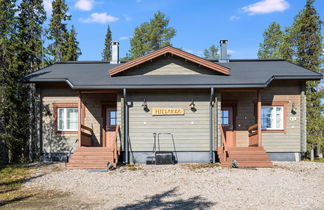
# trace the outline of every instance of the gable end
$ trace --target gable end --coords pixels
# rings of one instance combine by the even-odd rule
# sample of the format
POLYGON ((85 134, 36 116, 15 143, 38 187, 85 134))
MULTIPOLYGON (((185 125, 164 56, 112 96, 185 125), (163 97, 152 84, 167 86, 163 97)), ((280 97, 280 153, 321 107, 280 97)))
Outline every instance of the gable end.
POLYGON ((170 46, 168 46, 138 58, 118 66, 108 71, 108 73, 112 76, 119 74, 121 72, 123 72, 133 68, 134 67, 147 62, 151 60, 169 53, 169 54, 174 55, 202 66, 222 74, 226 75, 230 75, 230 69, 228 68, 212 62, 191 54, 175 48, 170 46))

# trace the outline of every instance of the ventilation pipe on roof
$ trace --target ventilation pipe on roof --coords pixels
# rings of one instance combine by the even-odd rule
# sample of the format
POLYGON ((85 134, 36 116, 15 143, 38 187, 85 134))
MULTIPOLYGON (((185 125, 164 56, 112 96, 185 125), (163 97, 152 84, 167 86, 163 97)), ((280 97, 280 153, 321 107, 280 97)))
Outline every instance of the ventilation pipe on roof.
POLYGON ((228 40, 220 40, 220 53, 219 62, 222 63, 228 63, 229 61, 227 51, 227 46, 228 40))
POLYGON ((117 41, 112 41, 112 55, 111 62, 109 63, 113 64, 117 64, 120 63, 119 58, 119 42, 117 41))

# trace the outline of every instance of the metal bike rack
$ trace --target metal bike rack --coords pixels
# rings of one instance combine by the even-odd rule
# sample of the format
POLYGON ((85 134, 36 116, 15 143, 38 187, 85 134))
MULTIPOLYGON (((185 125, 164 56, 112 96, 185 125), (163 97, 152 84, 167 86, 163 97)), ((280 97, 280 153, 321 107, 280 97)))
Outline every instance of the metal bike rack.
POLYGON ((153 133, 153 150, 154 156, 148 156, 147 159, 146 163, 149 164, 173 164, 178 162, 178 159, 175 144, 174 137, 172 133, 153 133), (160 136, 163 135, 169 135, 171 139, 173 147, 173 151, 163 151, 163 153, 160 149, 160 136))

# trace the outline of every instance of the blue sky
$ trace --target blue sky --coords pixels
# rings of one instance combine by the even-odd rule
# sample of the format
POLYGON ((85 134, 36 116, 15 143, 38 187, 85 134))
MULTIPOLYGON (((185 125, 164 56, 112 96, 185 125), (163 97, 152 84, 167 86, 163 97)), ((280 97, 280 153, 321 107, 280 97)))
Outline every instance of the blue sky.
MULTIPOLYGON (((304 6, 306 0, 192 0, 66 0, 72 19, 69 23, 74 25, 78 34, 79 47, 81 48, 82 54, 79 60, 101 60, 101 53, 103 49, 106 30, 109 23, 113 34, 113 40, 120 41, 120 56, 123 58, 130 47, 129 43, 129 39, 132 35, 135 27, 150 19, 156 11, 160 11, 166 14, 170 21, 170 26, 174 27, 177 31, 176 35, 172 40, 173 46, 181 48, 186 51, 201 56, 204 49, 213 44, 218 45, 220 39, 228 39, 231 58, 256 58, 259 43, 262 41, 262 33, 272 21, 276 21, 284 27, 290 26, 295 16, 304 6)), ((316 0, 315 5, 320 15, 324 14, 324 0, 316 0)), ((43 0, 49 17, 50 15, 51 0, 43 0)))

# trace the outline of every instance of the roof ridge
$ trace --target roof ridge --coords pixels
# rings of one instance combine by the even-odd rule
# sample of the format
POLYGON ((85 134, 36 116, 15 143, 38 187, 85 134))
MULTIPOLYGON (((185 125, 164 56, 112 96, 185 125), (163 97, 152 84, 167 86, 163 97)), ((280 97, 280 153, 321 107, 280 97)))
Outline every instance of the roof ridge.
MULTIPOLYGON (((288 61, 284 59, 229 59, 229 62, 260 62, 275 61, 288 61)), ((215 62, 219 62, 219 60, 215 59, 210 59, 207 61, 215 62)))
POLYGON ((98 63, 99 64, 104 63, 102 64, 108 63, 106 64, 111 64, 110 61, 61 61, 63 62, 58 62, 54 64, 94 64, 98 63))

